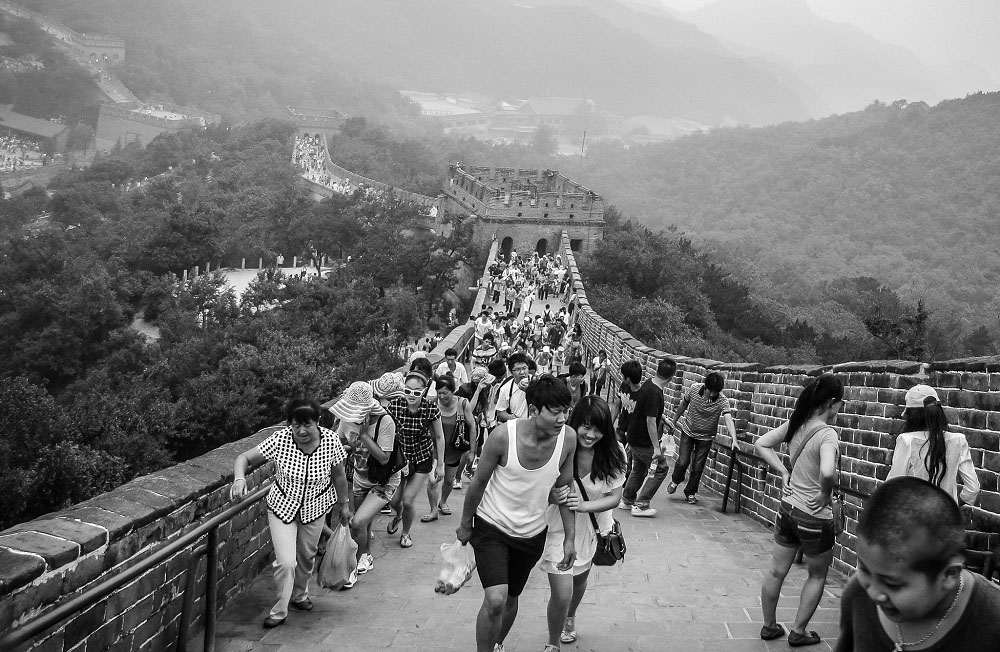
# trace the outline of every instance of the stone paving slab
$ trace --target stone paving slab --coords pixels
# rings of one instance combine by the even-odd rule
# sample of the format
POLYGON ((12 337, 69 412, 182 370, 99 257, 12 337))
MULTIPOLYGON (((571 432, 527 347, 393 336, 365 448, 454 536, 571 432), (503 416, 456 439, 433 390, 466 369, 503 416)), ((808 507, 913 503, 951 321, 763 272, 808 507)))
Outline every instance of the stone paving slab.
MULTIPOLYGON (((655 518, 637 518, 617 509, 629 547, 625 563, 612 568, 595 568, 577 619, 578 642, 561 646, 567 652, 746 652, 790 649, 785 640, 760 641, 760 580, 770 560, 772 545, 770 530, 743 516, 719 512, 721 500, 713 494, 704 495, 699 506, 662 492, 652 503, 660 511, 655 518)), ((477 575, 454 596, 442 596, 432 592, 440 565, 439 544, 453 540, 463 493, 456 491, 451 503, 457 514, 429 524, 416 523, 413 529, 414 547, 404 551, 398 547, 398 537, 385 534, 386 516, 376 518, 372 546, 376 567, 348 591, 312 590, 313 612, 292 611, 283 626, 267 631, 260 626, 274 600, 269 572, 257 578, 244 596, 219 617, 218 652, 369 652, 373 650, 433 650, 467 652, 475 648, 474 624, 483 594, 477 575)), ((545 608, 548 596, 547 578, 535 569, 522 596, 519 616, 504 646, 508 652, 539 652, 546 642, 545 608)), ((806 649, 830 651, 837 634, 839 595, 846 579, 831 571, 825 596, 809 627, 824 637, 823 643, 806 649)), ((786 582, 778 612, 780 623, 792 621, 805 573, 804 566, 794 566, 786 582)), ((189 649, 201 650, 200 639, 194 638, 189 649)))

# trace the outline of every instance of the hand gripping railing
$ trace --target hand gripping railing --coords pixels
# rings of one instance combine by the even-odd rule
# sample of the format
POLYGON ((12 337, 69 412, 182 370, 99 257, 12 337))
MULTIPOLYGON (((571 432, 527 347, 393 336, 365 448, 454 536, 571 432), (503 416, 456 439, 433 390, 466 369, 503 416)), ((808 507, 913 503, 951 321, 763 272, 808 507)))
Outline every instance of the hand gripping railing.
POLYGON ((74 598, 19 627, 10 631, 0 639, 0 651, 12 650, 108 597, 121 587, 180 552, 192 546, 204 536, 207 541, 194 549, 189 561, 185 587, 184 604, 181 615, 177 647, 178 652, 186 652, 190 617, 193 606, 197 567, 201 556, 206 555, 206 576, 204 652, 214 652, 217 608, 218 560, 218 527, 246 509, 266 495, 272 483, 268 482, 236 504, 209 519, 191 531, 172 541, 132 566, 93 586, 74 598))
MULTIPOLYGON (((744 463, 748 470, 753 469, 759 479, 766 480, 770 468, 766 462, 756 454, 744 451, 738 448, 734 449, 714 442, 711 454, 715 458, 719 452, 724 450, 730 453, 729 461, 723 491, 721 511, 726 513, 734 472, 737 476, 735 495, 733 499, 734 513, 739 513, 741 508, 744 471, 744 463)), ((856 497, 863 501, 868 498, 869 494, 841 483, 837 487, 842 493, 856 497)))

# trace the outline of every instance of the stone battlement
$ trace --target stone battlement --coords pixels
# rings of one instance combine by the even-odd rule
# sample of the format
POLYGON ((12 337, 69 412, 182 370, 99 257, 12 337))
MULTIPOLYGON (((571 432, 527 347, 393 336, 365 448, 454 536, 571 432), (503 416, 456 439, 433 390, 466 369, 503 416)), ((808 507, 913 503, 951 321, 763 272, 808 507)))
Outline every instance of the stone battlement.
MULTIPOLYGON (((804 381, 823 372, 834 372, 844 382, 846 403, 835 423, 841 438, 842 469, 841 484, 861 493, 870 494, 888 475, 895 436, 900 430, 905 390, 921 382, 937 389, 953 431, 962 433, 967 438, 982 488, 977 504, 963 507, 969 548, 986 552, 1000 544, 1000 356, 942 361, 926 365, 915 361, 883 360, 845 363, 831 366, 787 365, 768 367, 752 363, 732 363, 674 355, 645 346, 626 331, 597 313, 589 304, 568 237, 564 233, 560 249, 568 265, 577 302, 576 321, 583 328, 585 349, 592 358, 600 349, 607 351, 612 367, 612 387, 621 383, 620 365, 631 358, 641 361, 646 378, 654 374, 658 360, 668 356, 678 361, 678 372, 666 391, 665 415, 672 415, 687 388, 715 370, 725 375, 725 392, 735 407, 736 430, 747 434, 739 444, 741 450, 752 453, 752 442, 787 419, 804 381)), ((742 509, 753 518, 768 525, 774 522, 780 498, 775 475, 759 468, 743 477, 742 509)), ((848 573, 856 565, 855 534, 861 499, 847 495, 848 528, 835 547, 835 566, 848 573)), ((703 480, 711 489, 722 492, 729 462, 728 451, 711 455, 703 480)), ((721 425, 719 436, 728 445, 730 438, 721 425)))

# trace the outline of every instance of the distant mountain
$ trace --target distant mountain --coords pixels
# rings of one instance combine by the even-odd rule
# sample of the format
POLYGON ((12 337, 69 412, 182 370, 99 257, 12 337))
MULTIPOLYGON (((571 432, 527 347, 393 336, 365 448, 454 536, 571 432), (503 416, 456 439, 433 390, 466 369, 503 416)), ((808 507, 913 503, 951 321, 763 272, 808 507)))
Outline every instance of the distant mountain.
POLYGON ((977 94, 929 107, 923 103, 873 104, 864 110, 817 120, 760 128, 718 129, 665 143, 627 149, 608 143, 591 144, 582 169, 567 170, 574 178, 601 193, 627 216, 657 229, 675 225, 699 242, 713 241, 728 254, 748 258, 751 268, 770 277, 775 286, 788 289, 799 279, 814 283, 841 277, 870 276, 880 279, 909 299, 925 298, 932 309, 995 324, 1000 294, 1000 94, 977 94))
MULTIPOLYGON (((733 45, 744 55, 756 54, 768 58, 793 72, 813 88, 822 104, 837 113, 861 109, 876 99, 891 102, 897 99, 935 103, 943 98, 964 95, 954 84, 942 84, 941 77, 905 48, 880 41, 853 25, 835 22, 819 17, 810 10, 805 0, 717 0, 711 4, 680 16, 705 32, 733 45)), ((992 86, 966 87, 967 90, 985 90, 992 86)))
POLYGON ((377 106, 380 101, 361 102, 348 83, 352 79, 368 86, 434 90, 465 89, 498 97, 565 96, 594 98, 599 107, 621 113, 684 117, 705 124, 741 123, 766 124, 807 117, 810 111, 795 85, 768 66, 733 55, 711 38, 648 5, 632 8, 607 1, 549 2, 542 0, 419 0, 174 0, 169 3, 135 2, 131 0, 36 0, 24 3, 38 11, 55 15, 77 29, 115 33, 127 38, 128 61, 121 75, 137 94, 195 104, 239 119, 277 113, 284 104, 305 102, 326 105, 377 106))

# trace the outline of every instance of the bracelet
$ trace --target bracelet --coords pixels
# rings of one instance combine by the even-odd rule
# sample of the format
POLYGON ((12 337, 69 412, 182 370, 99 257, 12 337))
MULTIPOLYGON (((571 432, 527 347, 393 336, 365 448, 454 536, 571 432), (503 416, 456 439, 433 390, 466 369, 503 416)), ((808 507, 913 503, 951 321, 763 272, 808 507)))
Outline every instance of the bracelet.
POLYGON ((246 479, 244 478, 234 478, 233 484, 234 483, 238 481, 244 481, 242 482, 246 483, 246 479))

